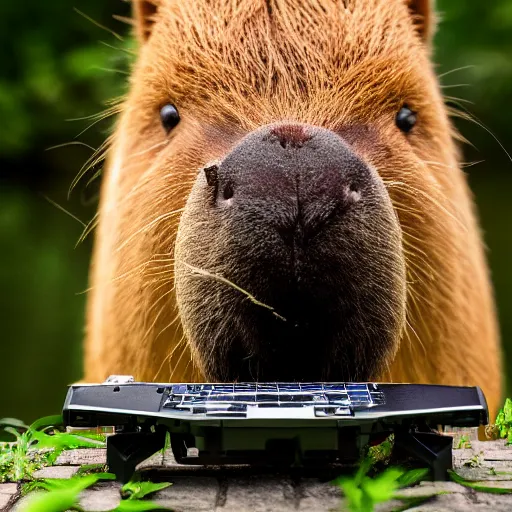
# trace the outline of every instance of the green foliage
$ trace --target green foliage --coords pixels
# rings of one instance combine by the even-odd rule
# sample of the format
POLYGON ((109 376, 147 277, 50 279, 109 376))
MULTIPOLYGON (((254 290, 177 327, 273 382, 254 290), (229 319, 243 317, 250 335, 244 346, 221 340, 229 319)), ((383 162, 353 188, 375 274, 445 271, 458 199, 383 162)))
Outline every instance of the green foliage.
POLYGON ((512 400, 509 398, 507 398, 502 409, 500 409, 495 422, 495 426, 498 430, 499 438, 507 438, 507 444, 512 444, 512 400))
POLYGON ((480 483, 469 481, 465 479, 458 474, 454 470, 449 470, 449 475, 452 481, 464 486, 472 489, 479 492, 483 492, 495 494, 512 494, 512 489, 508 488, 492 487, 483 485, 480 483))
POLYGON ((76 476, 81 476, 89 474, 100 473, 106 472, 108 468, 106 464, 100 463, 96 463, 94 464, 87 464, 81 465, 79 469, 76 474, 76 476))
MULTIPOLYGON (((6 53, 14 56, 0 71, 0 115, 11 122, 0 124, 0 153, 13 156, 26 152, 45 132, 58 139, 71 131, 76 135, 82 128, 66 126, 65 119, 75 118, 90 114, 91 109, 120 94, 124 89, 123 75, 131 60, 130 48, 134 42, 129 38, 118 40, 73 9, 76 4, 93 19, 105 19, 120 9, 114 1, 98 2, 85 2, 78 0, 77 4, 28 0, 22 8, 0 6, 0 46, 6 53), (121 49, 112 48, 101 43, 102 40, 121 49), (13 30, 18 30, 18 38, 14 34, 13 30), (35 110, 39 115, 31 115, 35 110)), ((111 19, 107 24, 125 32, 127 27, 111 19)))
POLYGON ((391 456, 394 444, 394 434, 391 434, 385 441, 375 446, 371 446, 368 451, 368 456, 371 460, 373 465, 378 462, 387 462, 391 456))
POLYGON ((470 449, 471 447, 471 443, 467 435, 462 435, 459 440, 457 444, 457 449, 470 449))
POLYGON ((429 468, 421 468, 419 469, 414 469, 403 473, 398 479, 399 488, 403 488, 411 486, 426 478, 429 473, 429 468))
POLYGON ((63 512, 70 509, 77 510, 79 494, 85 489, 96 483, 99 479, 115 479, 115 475, 106 473, 76 477, 68 479, 46 479, 32 483, 30 490, 39 489, 43 489, 48 492, 34 494, 27 502, 20 512, 63 512))
POLYGON ((474 456, 467 460, 464 464, 464 466, 475 468, 480 467, 482 463, 482 458, 481 454, 475 454, 474 456))
MULTIPOLYGON (((31 482, 29 488, 25 492, 41 489, 47 492, 36 494, 28 499, 25 506, 19 512, 63 512, 69 510, 81 510, 79 504, 79 496, 82 491, 95 484, 100 480, 114 480, 116 476, 108 472, 83 476, 76 476, 69 479, 44 479, 39 481, 31 482)), ((166 510, 162 505, 149 501, 137 501, 150 493, 163 489, 172 484, 152 484, 147 482, 142 485, 132 485, 130 496, 127 500, 122 500, 116 508, 107 512, 143 512, 155 510, 166 510)))
POLYGON ((165 438, 164 445, 161 450, 162 456, 164 455, 166 451, 170 448, 171 444, 170 439, 170 432, 167 430, 165 434, 165 438))
POLYGON ((341 477, 332 482, 340 486, 348 503, 348 507, 351 512, 372 512, 377 504, 396 498, 409 501, 408 498, 396 496, 396 491, 401 488, 411 486, 428 476, 429 469, 416 469, 407 471, 401 468, 390 467, 372 478, 368 474, 374 465, 378 462, 389 459, 394 441, 391 435, 386 441, 369 449, 367 454, 360 464, 356 474, 352 477, 341 477))
POLYGON ((122 496, 126 497, 130 500, 139 499, 143 498, 147 495, 161 490, 166 488, 172 485, 171 483, 155 483, 144 481, 130 481, 123 486, 121 490, 122 496))
POLYGON ((377 504, 387 501, 395 497, 403 499, 396 495, 396 491, 401 488, 413 485, 428 475, 429 469, 421 469, 406 471, 399 468, 391 467, 372 478, 366 474, 370 466, 369 462, 363 462, 354 477, 342 477, 335 482, 341 487, 348 502, 348 507, 351 512, 372 512, 377 504))
POLYGON ((29 426, 18 420, 7 418, 0 421, 0 426, 5 425, 4 430, 13 436, 14 441, 8 442, 0 442, 0 482, 10 481, 15 482, 32 478, 32 473, 43 466, 54 463, 59 454, 66 449, 104 446, 100 441, 86 439, 76 435, 58 431, 54 426, 62 424, 62 416, 50 416, 39 419, 29 426))
POLYGON ((169 510, 168 508, 164 507, 160 504, 149 501, 142 501, 122 500, 118 506, 113 510, 108 512, 143 512, 155 510, 169 510))

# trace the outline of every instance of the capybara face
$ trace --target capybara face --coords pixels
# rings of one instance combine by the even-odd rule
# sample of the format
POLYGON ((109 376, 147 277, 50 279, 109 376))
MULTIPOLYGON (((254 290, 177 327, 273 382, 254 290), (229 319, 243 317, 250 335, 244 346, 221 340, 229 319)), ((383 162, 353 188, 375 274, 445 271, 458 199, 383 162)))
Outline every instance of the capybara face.
POLYGON ((213 380, 368 380, 395 353, 405 318, 405 269, 400 226, 386 189, 376 170, 357 156, 346 141, 332 130, 290 122, 265 126, 248 134, 217 164, 210 165, 198 174, 181 218, 176 246, 175 275, 179 311, 188 341, 194 349, 206 378, 213 380))
POLYGON ((103 186, 89 309, 86 378, 97 381, 110 373, 128 373, 145 380, 359 380, 378 379, 487 386, 487 394, 499 397, 499 357, 493 304, 480 238, 464 176, 458 166, 452 131, 429 57, 432 18, 427 1, 385 0, 196 0, 135 1, 136 24, 141 46, 124 110, 118 125, 103 186))

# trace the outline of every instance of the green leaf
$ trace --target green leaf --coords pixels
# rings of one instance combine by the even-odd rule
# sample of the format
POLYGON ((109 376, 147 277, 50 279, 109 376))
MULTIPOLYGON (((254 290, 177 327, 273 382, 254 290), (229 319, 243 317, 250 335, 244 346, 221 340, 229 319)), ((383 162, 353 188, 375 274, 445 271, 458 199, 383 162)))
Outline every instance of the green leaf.
POLYGON ((149 501, 126 500, 122 500, 116 508, 110 512, 141 512, 157 510, 172 510, 155 502, 149 501))
POLYGON ((170 432, 168 431, 166 431, 164 445, 162 449, 162 454, 163 456, 168 449, 169 449, 170 445, 170 432))
POLYGON ((338 480, 338 484, 341 488, 345 497, 347 498, 349 510, 353 512, 359 512, 361 509, 361 504, 363 491, 359 487, 355 482, 354 478, 342 478, 338 480))
POLYGON ((22 434, 21 434, 14 428, 10 426, 6 427, 3 430, 11 434, 16 437, 17 441, 18 440, 21 438, 22 434))
POLYGON ((367 478, 362 482, 361 487, 363 489, 363 493, 369 495, 371 498, 373 503, 378 503, 386 501, 392 498, 395 491, 399 486, 398 481, 399 477, 403 475, 404 471, 402 469, 394 468, 389 468, 374 479, 367 478))
POLYGON ((122 495, 128 495, 130 500, 140 499, 144 497, 149 494, 159 491, 168 487, 172 485, 171 483, 154 483, 145 481, 141 481, 137 482, 130 481, 123 486, 121 490, 122 495))
POLYGON ((38 431, 32 431, 32 435, 35 440, 37 440, 37 449, 52 448, 59 450, 81 448, 86 448, 103 446, 103 443, 82 438, 73 434, 57 432, 51 435, 38 431))
POLYGON ((74 493, 78 496, 83 490, 93 485, 100 480, 115 480, 115 475, 108 473, 99 473, 99 474, 80 476, 81 477, 75 476, 69 479, 52 478, 48 478, 31 482, 24 487, 24 493, 30 492, 36 489, 42 489, 46 491, 50 494, 59 493, 64 491, 74 493))
POLYGON ((30 427, 27 425, 21 420, 14 418, 6 418, 8 417, 0 419, 0 426, 8 426, 18 428, 27 429, 30 427))
POLYGON ((378 445, 369 447, 368 452, 368 457, 372 460, 372 464, 382 461, 388 460, 391 456, 394 444, 394 434, 391 434, 387 439, 378 445))
POLYGON ((103 446, 106 442, 106 435, 100 433, 100 434, 88 432, 76 432, 69 435, 74 435, 80 438, 84 438, 96 441, 103 444, 103 446))
POLYGON ((424 479, 429 473, 429 468, 423 468, 421 469, 416 469, 408 471, 400 476, 398 479, 398 486, 401 488, 410 486, 424 479))
POLYGON ((43 417, 35 421, 31 424, 29 428, 36 431, 48 427, 57 427, 63 425, 63 420, 62 415, 52 415, 50 416, 43 417))
POLYGON ((77 505, 78 496, 80 492, 73 489, 68 490, 62 490, 51 492, 47 492, 34 495, 31 499, 27 500, 25 506, 21 507, 20 512, 63 512, 77 505))
POLYGON ((504 421, 509 427, 512 423, 512 401, 510 398, 506 398, 504 406, 503 408, 504 416, 504 421))
POLYGON ((459 440, 457 445, 457 449, 470 449, 471 447, 471 443, 467 435, 462 435, 459 440))
POLYGON ((47 478, 39 481, 34 485, 48 491, 75 490, 79 492, 93 485, 100 480, 115 480, 115 475, 111 473, 98 473, 84 476, 75 476, 69 479, 51 478, 47 478))
POLYGON ((104 472, 106 468, 106 464, 104 463, 95 463, 91 464, 85 464, 81 466, 80 467, 76 474, 76 476, 82 476, 87 474, 96 473, 102 473, 104 472))
POLYGON ((375 503, 371 495, 367 493, 364 487, 363 486, 362 491, 361 501, 360 508, 356 510, 358 511, 356 512, 373 512, 375 503))
POLYGON ((477 483, 468 481, 462 477, 452 470, 448 470, 451 479, 455 482, 466 487, 468 487, 480 492, 483 492, 495 494, 512 494, 512 488, 487 487, 477 483))

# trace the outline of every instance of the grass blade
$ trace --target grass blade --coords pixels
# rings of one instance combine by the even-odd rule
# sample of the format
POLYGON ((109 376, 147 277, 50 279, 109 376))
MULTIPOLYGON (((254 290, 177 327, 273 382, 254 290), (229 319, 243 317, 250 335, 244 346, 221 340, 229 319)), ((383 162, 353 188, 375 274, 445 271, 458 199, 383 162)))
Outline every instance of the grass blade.
POLYGON ((462 477, 452 470, 448 470, 451 479, 455 482, 466 487, 472 488, 476 491, 494 494, 512 494, 512 488, 489 487, 479 484, 475 482, 471 482, 466 480, 462 477))
POLYGON ((40 430, 47 427, 57 427, 63 425, 63 419, 61 415, 52 415, 50 416, 42 417, 32 423, 29 428, 33 430, 40 430))
POLYGON ((134 482, 130 481, 123 486, 121 490, 122 496, 127 495, 130 500, 140 499, 148 495, 166 488, 172 485, 171 483, 155 483, 144 481, 134 482))

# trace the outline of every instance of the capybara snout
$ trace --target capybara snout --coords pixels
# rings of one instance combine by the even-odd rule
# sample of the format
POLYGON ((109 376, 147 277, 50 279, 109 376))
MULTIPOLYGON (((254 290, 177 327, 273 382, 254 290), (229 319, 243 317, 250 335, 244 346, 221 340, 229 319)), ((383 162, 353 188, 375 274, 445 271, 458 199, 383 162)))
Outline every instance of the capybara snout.
POLYGON ((297 123, 282 123, 263 127, 249 134, 217 164, 209 165, 198 176, 183 213, 176 245, 176 277, 178 306, 186 336, 196 349, 201 370, 209 380, 365 380, 379 372, 395 353, 405 317, 405 266, 402 252, 400 227, 384 184, 378 174, 358 157, 340 136, 326 129, 297 123), (258 302, 248 300, 248 295, 256 298, 258 302))

